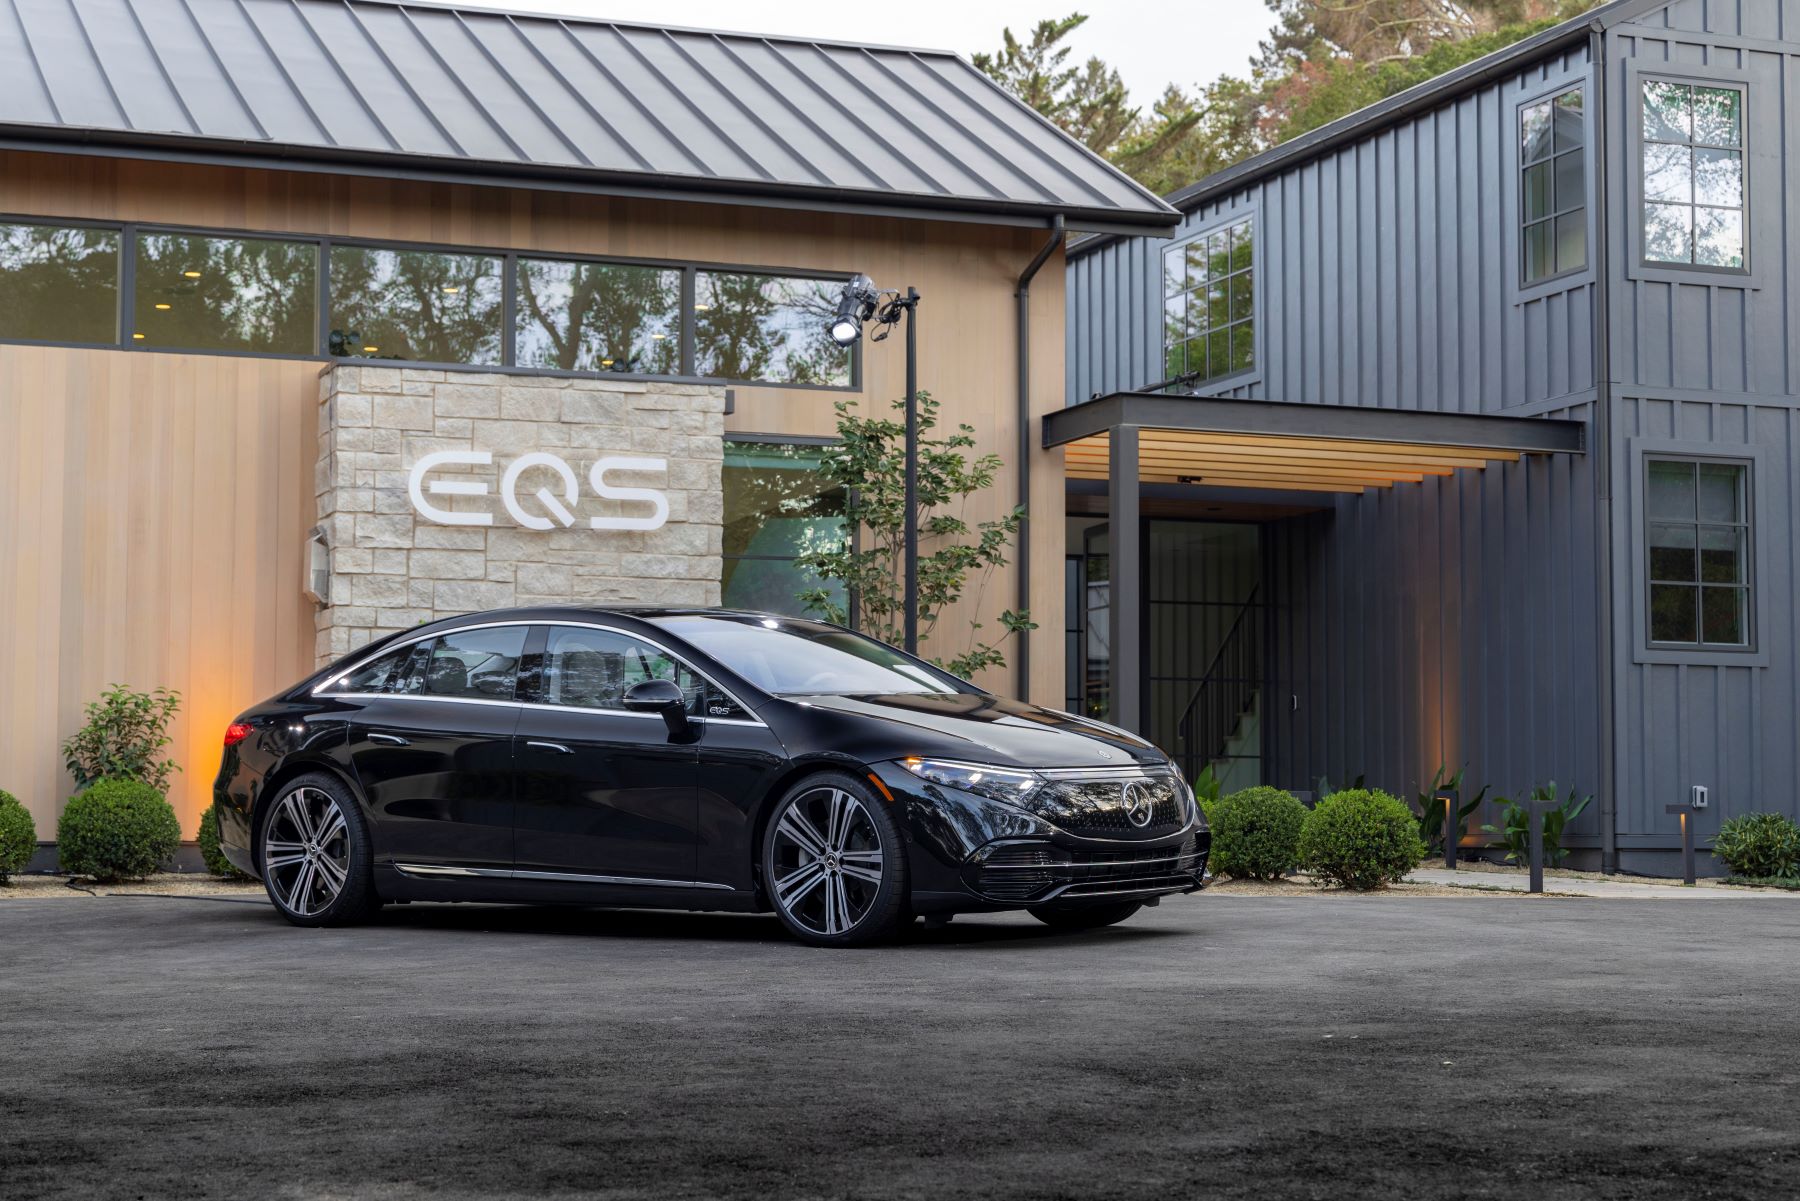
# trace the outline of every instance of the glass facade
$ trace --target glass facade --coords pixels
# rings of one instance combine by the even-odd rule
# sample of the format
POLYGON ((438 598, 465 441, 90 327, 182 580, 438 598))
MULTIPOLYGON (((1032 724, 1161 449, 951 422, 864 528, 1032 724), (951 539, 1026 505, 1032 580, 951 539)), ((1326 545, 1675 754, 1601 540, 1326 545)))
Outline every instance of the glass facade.
POLYGON ((1748 503, 1748 469, 1744 464, 1653 458, 1647 462, 1646 497, 1649 625, 1652 644, 1715 648, 1746 648, 1750 642, 1750 525, 1748 503))
POLYGON ((330 329, 325 352, 335 356, 499 366, 502 362, 503 271, 500 257, 334 245, 330 253, 330 329))
POLYGON ((1646 261, 1742 270, 1746 263, 1743 93, 1739 90, 1651 79, 1643 83, 1643 253, 1646 261))
POLYGON ((519 259, 517 274, 517 298, 514 327, 517 366, 593 372, 610 371, 670 375, 680 373, 681 339, 681 272, 673 269, 602 263, 519 259))
POLYGON ((846 596, 838 583, 825 584, 794 562, 800 554, 840 546, 846 537, 843 491, 831 489, 818 470, 825 446, 727 440, 722 475, 724 507, 722 603, 728 607, 814 617, 799 599, 802 593, 825 585, 841 608, 846 596))
POLYGON ((137 237, 134 273, 134 340, 147 347, 249 352, 305 356, 316 352, 318 247, 317 243, 146 232, 137 237))
POLYGON ((1582 89, 1576 88, 1521 108, 1521 162, 1522 278, 1529 284, 1585 268, 1587 262, 1586 179, 1585 130, 1582 89))
POLYGON ((698 271, 695 282, 695 374, 726 379, 846 387, 852 382, 852 351, 836 344, 827 333, 842 285, 834 281, 750 273, 698 271))
POLYGON ((119 339, 120 235, 116 229, 74 228, 40 224, 0 224, 0 339, 81 343, 113 343, 119 339))
POLYGON ((1254 231, 1252 219, 1245 219, 1165 251, 1163 276, 1165 377, 1192 375, 1204 381, 1244 372, 1254 367, 1254 231))

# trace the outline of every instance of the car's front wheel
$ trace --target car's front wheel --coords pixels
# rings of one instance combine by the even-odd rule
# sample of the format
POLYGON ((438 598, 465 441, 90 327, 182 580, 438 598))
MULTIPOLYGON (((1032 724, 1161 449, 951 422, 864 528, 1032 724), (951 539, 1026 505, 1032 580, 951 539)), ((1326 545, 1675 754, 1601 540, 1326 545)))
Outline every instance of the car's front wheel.
POLYGON ((267 892, 282 916, 296 925, 312 927, 345 925, 364 920, 381 907, 372 882, 372 846, 359 808, 342 783, 327 774, 311 774, 292 781, 277 794, 260 829, 258 860, 267 892))
POLYGON ((1070 931, 1096 929, 1117 924, 1132 916, 1142 907, 1141 902, 1119 902, 1119 903, 1068 908, 1039 907, 1028 910, 1034 917, 1053 928, 1070 931))
POLYGON ((888 804, 853 776, 834 773, 801 780, 782 797, 768 823, 763 846, 763 879, 771 901, 789 931, 810 945, 837 947, 869 945, 892 937, 908 918, 908 872, 900 828, 888 804))

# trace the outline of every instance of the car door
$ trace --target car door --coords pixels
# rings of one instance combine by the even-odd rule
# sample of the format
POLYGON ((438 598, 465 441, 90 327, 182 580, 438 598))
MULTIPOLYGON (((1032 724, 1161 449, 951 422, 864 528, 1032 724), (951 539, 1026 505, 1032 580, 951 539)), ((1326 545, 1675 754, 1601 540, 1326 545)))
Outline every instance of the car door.
POLYGON ((528 676, 529 700, 516 737, 517 795, 514 843, 518 871, 660 885, 686 884, 694 880, 699 727, 675 734, 661 714, 627 712, 622 697, 635 684, 650 679, 673 679, 689 698, 689 713, 698 714, 702 692, 697 676, 660 647, 623 630, 583 625, 544 626, 541 653, 535 645, 528 676))
POLYGON ((516 694, 518 671, 529 627, 522 625, 465 628, 422 641, 392 656, 393 662, 376 692, 357 696, 358 706, 349 719, 349 756, 375 820, 375 847, 378 860, 397 864, 509 871, 513 864, 513 738, 521 713, 516 694))

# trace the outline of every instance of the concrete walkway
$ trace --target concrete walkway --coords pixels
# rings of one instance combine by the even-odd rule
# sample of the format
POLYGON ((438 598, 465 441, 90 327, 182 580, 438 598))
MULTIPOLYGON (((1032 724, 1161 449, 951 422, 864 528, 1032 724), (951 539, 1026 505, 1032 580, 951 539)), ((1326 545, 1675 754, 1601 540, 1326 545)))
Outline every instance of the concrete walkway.
MULTIPOLYGON (((1618 899, 1689 900, 1724 900, 1774 897, 1800 900, 1800 893, 1778 889, 1725 886, 1704 883, 1695 887, 1685 887, 1678 882, 1653 883, 1627 877, 1610 878, 1566 877, 1546 873, 1544 886, 1547 893, 1618 899)), ((1406 877, 1407 882, 1471 888, 1499 889, 1522 892, 1529 891, 1529 877, 1524 871, 1517 874, 1479 871, 1454 871, 1442 868, 1421 868, 1406 877)))

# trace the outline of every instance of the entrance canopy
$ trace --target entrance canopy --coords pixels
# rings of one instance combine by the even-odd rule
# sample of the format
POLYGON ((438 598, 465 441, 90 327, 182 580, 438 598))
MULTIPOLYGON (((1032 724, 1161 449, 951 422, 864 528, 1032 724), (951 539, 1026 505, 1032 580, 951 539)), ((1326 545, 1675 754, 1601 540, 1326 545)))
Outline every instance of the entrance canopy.
POLYGON ((1044 419, 1043 446, 1065 446, 1068 477, 1105 480, 1136 476, 1140 482, 1315 492, 1356 493, 1517 459, 1531 453, 1583 452, 1586 424, 1575 421, 1241 400, 1176 397, 1145 393, 1116 393, 1053 413, 1044 419), (1131 470, 1117 471, 1114 443, 1132 441, 1133 446, 1116 448, 1135 461, 1131 470))
POLYGON ((1109 481, 1111 721, 1142 733, 1145 713, 1145 668, 1141 484, 1187 484, 1268 492, 1360 494, 1520 459, 1524 455, 1585 452, 1586 423, 1564 420, 1115 392, 1044 417, 1042 445, 1065 448, 1068 477, 1109 481))

